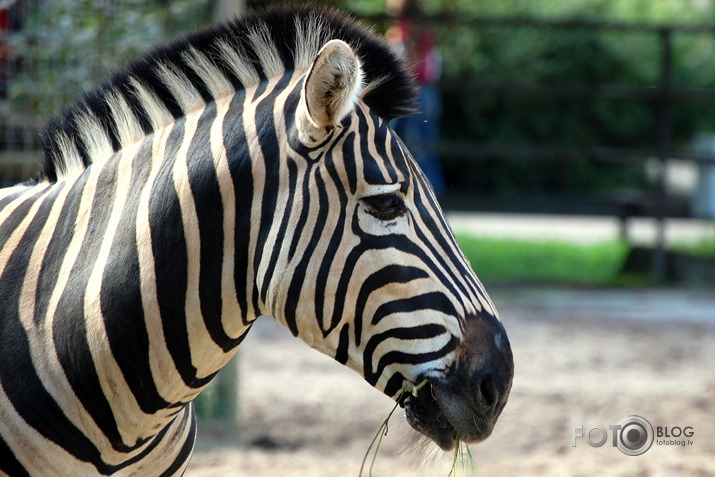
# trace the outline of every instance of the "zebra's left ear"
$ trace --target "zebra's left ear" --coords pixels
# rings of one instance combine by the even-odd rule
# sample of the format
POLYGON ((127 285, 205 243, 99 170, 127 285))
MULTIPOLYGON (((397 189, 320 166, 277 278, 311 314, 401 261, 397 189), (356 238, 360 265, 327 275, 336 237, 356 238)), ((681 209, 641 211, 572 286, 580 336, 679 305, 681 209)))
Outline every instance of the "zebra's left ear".
POLYGON ((319 141, 351 111, 362 89, 362 72, 360 62, 351 47, 342 40, 331 40, 324 45, 317 55, 304 82, 301 97, 300 105, 297 112, 297 124, 301 141, 307 144, 319 141))

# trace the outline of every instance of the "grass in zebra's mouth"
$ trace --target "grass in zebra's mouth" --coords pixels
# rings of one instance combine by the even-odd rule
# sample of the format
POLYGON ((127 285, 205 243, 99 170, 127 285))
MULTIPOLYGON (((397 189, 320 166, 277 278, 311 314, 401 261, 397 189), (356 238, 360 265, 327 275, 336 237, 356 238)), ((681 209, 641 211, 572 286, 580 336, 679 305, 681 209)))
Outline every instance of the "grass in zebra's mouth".
MULTIPOLYGON (((367 449, 362 461, 358 477, 363 477, 367 460, 372 450, 372 458, 368 470, 368 476, 372 477, 374 465, 383 439, 388 433, 389 429, 389 422, 392 416, 399 406, 404 407, 404 400, 410 394, 416 398, 423 388, 428 387, 429 381, 424 378, 421 382, 408 389, 409 384, 406 384, 396 398, 396 402, 386 418, 381 424, 367 449)), ((465 471, 465 455, 468 460, 472 475, 476 475, 476 466, 471 452, 467 443, 459 441, 455 448, 452 464, 448 477, 456 477, 463 474, 459 471, 465 471)))
POLYGON ((477 474, 475 462, 469 447, 469 445, 463 442, 459 442, 455 448, 454 456, 451 469, 448 477, 458 477, 458 475, 466 475, 468 471, 472 476, 477 474), (469 465, 468 469, 465 469, 465 461, 468 460, 469 465), (466 460, 465 457, 465 452, 466 454, 466 460))

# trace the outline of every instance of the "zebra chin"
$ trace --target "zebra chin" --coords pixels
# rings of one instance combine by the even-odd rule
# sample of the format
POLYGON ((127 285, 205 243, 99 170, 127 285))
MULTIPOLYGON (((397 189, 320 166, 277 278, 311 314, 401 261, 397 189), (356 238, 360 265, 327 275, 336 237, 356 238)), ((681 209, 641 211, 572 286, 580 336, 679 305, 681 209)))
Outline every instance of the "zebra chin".
POLYGON ((414 394, 409 393, 399 402, 405 409, 407 420, 413 428, 432 440, 445 451, 453 450, 459 442, 478 443, 490 436, 499 417, 506 404, 511 388, 514 371, 512 351, 503 325, 494 317, 487 314, 467 318, 468 326, 464 337, 457 350, 455 363, 435 377, 422 376, 416 382, 429 381, 427 385, 414 394))

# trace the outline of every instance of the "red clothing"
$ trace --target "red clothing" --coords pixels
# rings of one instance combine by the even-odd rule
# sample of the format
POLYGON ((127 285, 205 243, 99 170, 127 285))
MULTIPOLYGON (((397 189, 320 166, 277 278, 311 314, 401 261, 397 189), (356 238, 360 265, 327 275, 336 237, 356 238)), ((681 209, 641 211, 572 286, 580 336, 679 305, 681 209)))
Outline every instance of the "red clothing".
POLYGON ((437 82, 441 73, 441 62, 436 39, 428 27, 414 22, 411 18, 403 17, 396 22, 395 26, 391 29, 390 36, 393 43, 408 57, 414 62, 415 73, 418 84, 431 84, 437 82))

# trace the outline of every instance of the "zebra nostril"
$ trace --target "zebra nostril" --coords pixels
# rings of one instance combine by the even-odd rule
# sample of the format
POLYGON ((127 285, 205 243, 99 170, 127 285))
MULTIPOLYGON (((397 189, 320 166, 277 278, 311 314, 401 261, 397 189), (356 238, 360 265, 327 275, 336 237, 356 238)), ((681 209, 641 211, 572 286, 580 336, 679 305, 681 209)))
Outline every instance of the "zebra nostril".
POLYGON ((484 402, 487 406, 492 407, 498 400, 498 392, 495 385, 491 374, 486 374, 480 382, 479 387, 479 393, 484 402))

